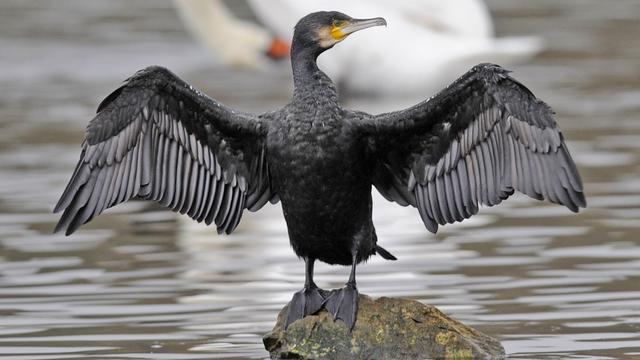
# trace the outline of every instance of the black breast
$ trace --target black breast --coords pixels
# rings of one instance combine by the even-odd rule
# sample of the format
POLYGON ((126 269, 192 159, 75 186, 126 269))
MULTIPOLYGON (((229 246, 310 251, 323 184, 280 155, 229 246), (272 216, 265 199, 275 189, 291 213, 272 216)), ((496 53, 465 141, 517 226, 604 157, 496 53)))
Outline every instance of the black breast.
POLYGON ((330 263, 350 264, 352 243, 356 239, 371 239, 372 230, 371 219, 371 190, 363 145, 351 132, 349 123, 345 122, 333 88, 317 82, 321 86, 298 93, 293 102, 284 108, 269 131, 268 150, 272 183, 281 200, 293 248, 299 256, 311 256, 330 263))

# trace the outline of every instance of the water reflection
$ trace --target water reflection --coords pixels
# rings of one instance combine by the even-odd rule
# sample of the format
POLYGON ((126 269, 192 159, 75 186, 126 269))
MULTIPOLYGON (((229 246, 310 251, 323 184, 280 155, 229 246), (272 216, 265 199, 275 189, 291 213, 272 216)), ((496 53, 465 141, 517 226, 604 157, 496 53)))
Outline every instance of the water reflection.
MULTIPOLYGON (((277 205, 246 216, 234 236, 224 237, 148 203, 130 203, 113 209, 70 238, 49 234, 57 217, 49 214, 75 163, 84 127, 98 100, 131 72, 152 63, 163 63, 225 103, 248 111, 275 108, 286 102, 290 89, 289 68, 275 65, 271 72, 255 74, 232 72, 210 65, 210 57, 184 34, 169 2, 147 1, 90 2, 67 0, 56 2, 0 2, 0 45, 0 65, 12 71, 0 72, 0 173, 0 357, 15 359, 123 358, 158 359, 264 358, 261 335, 272 327, 276 313, 302 284, 303 267, 289 248, 282 216, 277 205)), ((436 237, 426 233, 415 210, 398 207, 376 197, 375 221, 382 244, 400 258, 392 264, 376 257, 360 268, 359 287, 372 296, 405 296, 434 304, 454 316, 500 338, 513 358, 560 359, 579 358, 611 359, 640 357, 640 188, 638 159, 640 138, 638 78, 638 2, 631 0, 618 0, 615 7, 599 1, 494 1, 489 1, 498 16, 498 32, 542 34, 550 49, 530 65, 517 67, 517 76, 556 109, 571 149, 584 175, 590 208, 578 217, 563 209, 516 196, 499 207, 483 209, 481 214, 462 224, 444 227, 436 237)), ((323 287, 338 287, 346 279, 348 269, 318 265, 316 282, 323 287)), ((349 106, 380 111, 399 107, 410 99, 386 102, 349 99, 349 106)))

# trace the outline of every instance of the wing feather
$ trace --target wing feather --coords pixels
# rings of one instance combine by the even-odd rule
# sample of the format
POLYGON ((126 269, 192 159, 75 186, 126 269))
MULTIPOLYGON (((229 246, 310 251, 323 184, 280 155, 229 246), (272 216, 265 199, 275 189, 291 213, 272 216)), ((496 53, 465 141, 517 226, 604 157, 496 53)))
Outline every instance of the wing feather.
POLYGON ((209 213, 214 213, 218 210, 213 206, 219 206, 219 204, 215 205, 215 200, 218 196, 218 194, 221 190, 220 189, 219 183, 214 174, 209 174, 210 182, 209 180, 210 188, 207 198, 207 202, 204 208, 202 213, 196 220, 200 222, 204 221, 208 225, 212 223, 213 216, 209 217, 209 213))
POLYGON ((233 111, 202 95, 164 68, 152 67, 137 73, 101 103, 96 116, 89 125, 78 164, 54 211, 64 211, 55 231, 64 230, 69 234, 108 208, 135 197, 157 201, 164 206, 189 216, 198 221, 215 222, 220 232, 231 233, 239 223, 247 198, 267 200, 251 202, 251 209, 255 211, 276 195, 271 191, 267 165, 264 156, 262 121, 259 117, 233 111))
POLYGON ((575 212, 586 205, 580 176, 553 117, 553 112, 546 104, 538 99, 524 86, 509 76, 505 70, 495 65, 484 64, 476 67, 433 98, 406 110, 369 117, 360 114, 360 129, 373 138, 371 151, 376 163, 375 168, 387 171, 374 171, 372 181, 387 198, 402 205, 411 204, 417 207, 425 225, 429 231, 436 232, 438 226, 462 220, 476 214, 480 205, 493 206, 507 198, 517 190, 535 199, 546 200, 563 205, 575 212), (407 188, 414 198, 406 200, 400 195, 407 188), (400 179, 396 183, 385 180, 390 178, 400 179))

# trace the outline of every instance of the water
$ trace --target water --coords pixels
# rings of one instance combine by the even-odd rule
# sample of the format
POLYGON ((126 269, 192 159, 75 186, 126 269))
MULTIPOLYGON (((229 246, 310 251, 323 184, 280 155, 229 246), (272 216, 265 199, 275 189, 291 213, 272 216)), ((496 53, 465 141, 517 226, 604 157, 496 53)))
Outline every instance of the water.
MULTIPOLYGON (((234 236, 221 237, 152 204, 137 202, 114 208, 69 238, 50 234, 57 217, 49 213, 74 167, 85 126, 99 100, 136 69, 157 63, 170 67, 198 87, 231 106, 250 111, 272 109, 286 102, 291 88, 287 64, 274 65, 268 73, 245 73, 221 68, 184 33, 169 2, 154 1, 6 1, 0 2, 0 207, 0 359, 70 359, 75 358, 166 359, 265 358, 260 337, 272 327, 277 312, 303 284, 303 267, 290 250, 279 207, 273 206, 245 216, 234 236)), ((640 3, 634 0, 603 1, 491 1, 499 34, 539 34, 547 40, 548 50, 529 64, 512 67, 518 78, 554 107, 584 179, 590 209, 576 216, 561 208, 517 196, 459 225, 443 227, 436 237, 425 232, 416 211, 377 201, 374 216, 381 244, 400 258, 394 264, 376 258, 359 268, 359 289, 373 296, 403 296, 439 306, 443 311, 500 339, 512 359, 640 359, 640 76, 640 3)), ((320 287, 338 287, 345 281, 349 269, 318 265, 316 278, 320 287)), ((400 100, 376 105, 390 110, 399 106, 400 100)), ((364 100, 349 100, 351 106, 372 107, 364 100)))

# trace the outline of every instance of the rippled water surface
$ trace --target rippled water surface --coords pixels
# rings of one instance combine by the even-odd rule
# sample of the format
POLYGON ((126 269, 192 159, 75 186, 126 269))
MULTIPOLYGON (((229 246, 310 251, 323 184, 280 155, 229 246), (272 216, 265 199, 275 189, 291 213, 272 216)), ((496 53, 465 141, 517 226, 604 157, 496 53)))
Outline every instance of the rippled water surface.
MULTIPOLYGON (((261 111, 285 104, 291 88, 288 65, 275 65, 263 74, 223 69, 184 33, 169 1, 0 1, 0 336, 0 357, 14 359, 110 358, 146 359, 265 358, 260 337, 272 327, 277 312, 303 284, 303 266, 290 249, 279 205, 246 216, 235 234, 226 238, 148 203, 134 202, 109 211, 72 236, 50 235, 57 217, 49 213, 73 170, 85 127, 98 102, 124 78, 148 64, 164 64, 217 99, 245 111, 261 111)), ((464 224, 443 227, 436 237, 426 232, 416 211, 377 200, 374 214, 380 242, 400 259, 392 264, 377 258, 359 268, 359 289, 373 296, 403 296, 436 305, 449 314, 501 339, 510 357, 525 359, 640 359, 640 4, 637 0, 491 1, 499 34, 537 34, 545 38, 548 50, 528 64, 512 67, 517 77, 553 106, 584 178, 590 208, 577 216, 562 208, 516 196, 497 208, 487 208, 464 224)), ((346 279, 349 269, 318 265, 316 280, 321 287, 339 287, 346 279)), ((347 100, 352 107, 381 110, 399 107, 402 100, 372 104, 365 100, 347 100)))

